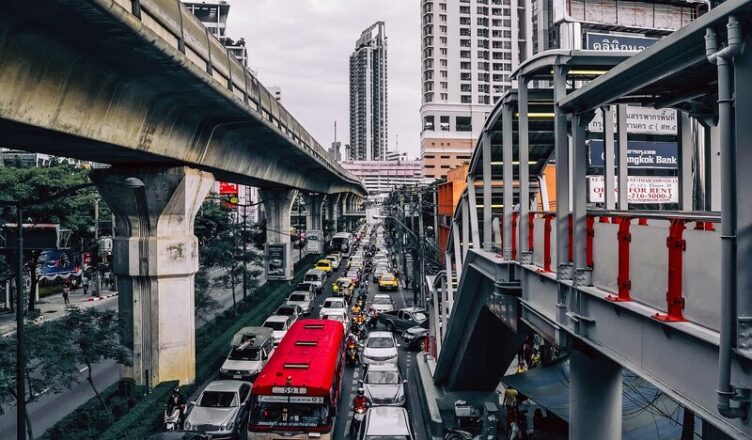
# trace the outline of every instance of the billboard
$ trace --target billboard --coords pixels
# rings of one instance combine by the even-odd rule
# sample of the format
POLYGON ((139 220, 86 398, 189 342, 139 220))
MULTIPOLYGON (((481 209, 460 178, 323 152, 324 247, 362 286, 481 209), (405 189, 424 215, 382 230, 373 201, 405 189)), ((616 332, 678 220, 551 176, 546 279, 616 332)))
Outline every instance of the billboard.
POLYGON ((38 280, 44 279, 48 280, 61 279, 67 279, 71 277, 76 277, 80 276, 82 271, 81 266, 81 256, 72 251, 58 250, 48 250, 41 253, 38 260, 37 273, 38 280))
POLYGON ((659 39, 647 37, 637 34, 630 35, 620 34, 609 34, 593 32, 586 32, 586 50, 613 51, 619 52, 628 51, 641 51, 654 44, 659 39))
MULTIPOLYGON (((665 135, 677 135, 677 120, 676 111, 671 109, 659 109, 631 106, 627 106, 626 116, 627 128, 627 133, 640 134, 665 135)), ((588 126, 588 131, 602 133, 603 131, 603 117, 602 112, 596 111, 594 117, 588 126)), ((617 114, 614 110, 613 115, 613 122, 615 128, 617 114)))
POLYGON ((239 192, 238 184, 226 182, 219 181, 219 195, 233 195, 237 196, 239 192))
MULTIPOLYGON (((628 141, 627 148, 627 158, 628 168, 637 169, 678 169, 678 143, 672 142, 628 141)), ((592 167, 604 167, 605 160, 604 141, 599 139, 588 140, 588 151, 589 165, 592 167)), ((618 167, 618 156, 615 156, 615 163, 618 167)), ((615 141, 615 149, 619 143, 615 141)))
POLYGON ((321 230, 306 230, 306 240, 307 238, 306 251, 308 253, 319 254, 323 254, 324 250, 324 232, 321 230))
POLYGON ((267 243, 265 247, 265 274, 267 280, 287 280, 292 278, 292 268, 289 260, 290 256, 290 243, 267 243))
MULTIPOLYGON (((627 201, 631 204, 653 204, 678 203, 678 177, 648 176, 628 176, 628 190, 627 201)), ((604 176, 588 176, 589 195, 588 200, 592 203, 605 203, 605 181, 604 176)), ((618 192, 618 180, 615 178, 614 190, 616 199, 618 192)))

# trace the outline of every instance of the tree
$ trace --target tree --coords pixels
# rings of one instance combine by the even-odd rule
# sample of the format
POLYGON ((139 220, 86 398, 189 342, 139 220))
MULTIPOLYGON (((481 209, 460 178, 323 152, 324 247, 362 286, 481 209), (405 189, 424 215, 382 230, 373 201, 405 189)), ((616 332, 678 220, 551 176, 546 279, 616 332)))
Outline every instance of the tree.
MULTIPOLYGON (((13 201, 44 199, 70 187, 90 182, 88 171, 63 162, 54 164, 48 167, 0 167, 0 200, 15 200, 13 201)), ((92 231, 96 193, 94 187, 48 203, 24 207, 24 218, 35 223, 55 223, 72 232, 70 243, 90 242, 93 237, 92 231)), ((35 274, 36 266, 40 251, 36 250, 28 250, 23 254, 27 272, 35 274)), ((15 224, 15 207, 0 207, 0 218, 15 224)), ((0 267, 0 274, 7 273, 6 280, 14 270, 3 263, 0 267)), ((35 295, 31 294, 29 298, 29 310, 35 310, 35 295)), ((37 284, 36 276, 32 276, 31 292, 36 292, 37 284)))
POLYGON ((64 334, 65 347, 62 352, 71 359, 76 366, 83 365, 87 367, 87 380, 102 405, 103 409, 109 412, 108 408, 98 391, 93 381, 92 374, 93 365, 105 359, 112 359, 122 365, 130 365, 130 360, 126 348, 120 341, 121 328, 116 311, 108 310, 101 311, 93 308, 81 309, 74 307, 68 307, 66 315, 57 321, 53 321, 56 327, 55 331, 64 334))

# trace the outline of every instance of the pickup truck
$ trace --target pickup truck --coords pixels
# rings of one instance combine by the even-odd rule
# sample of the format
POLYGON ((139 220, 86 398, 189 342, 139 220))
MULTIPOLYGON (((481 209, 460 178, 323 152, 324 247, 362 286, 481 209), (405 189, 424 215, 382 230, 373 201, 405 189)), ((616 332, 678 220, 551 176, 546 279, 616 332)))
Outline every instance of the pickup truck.
POLYGON ((397 331, 401 332, 410 328, 417 326, 428 328, 428 317, 426 309, 412 307, 395 310, 379 314, 379 322, 385 325, 386 329, 389 331, 397 331))

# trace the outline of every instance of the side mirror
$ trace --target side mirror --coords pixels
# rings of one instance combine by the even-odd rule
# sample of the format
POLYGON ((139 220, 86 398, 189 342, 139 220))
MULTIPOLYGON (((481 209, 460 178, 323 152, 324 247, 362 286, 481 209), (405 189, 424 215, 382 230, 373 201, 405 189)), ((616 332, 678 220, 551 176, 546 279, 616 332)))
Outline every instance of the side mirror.
POLYGON ((408 383, 407 379, 404 379, 403 382, 403 384, 407 384, 408 383))
POLYGON ((196 401, 190 401, 189 403, 194 406, 196 405, 196 401))
POLYGON ((397 343, 396 346, 396 347, 400 348, 398 347, 401 347, 401 344, 397 343))

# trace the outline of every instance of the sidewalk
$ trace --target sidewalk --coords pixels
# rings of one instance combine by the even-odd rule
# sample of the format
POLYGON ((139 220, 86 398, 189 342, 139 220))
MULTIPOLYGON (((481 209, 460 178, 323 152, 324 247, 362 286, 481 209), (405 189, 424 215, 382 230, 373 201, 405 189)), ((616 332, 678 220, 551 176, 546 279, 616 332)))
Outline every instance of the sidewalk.
MULTIPOLYGON (((70 305, 74 305, 80 308, 99 307, 104 307, 113 308, 117 306, 117 292, 108 290, 103 288, 99 297, 93 296, 90 290, 88 295, 84 295, 81 287, 72 292, 69 296, 70 305)), ((64 302, 62 293, 58 293, 42 298, 35 304, 40 311, 44 320, 52 320, 63 316, 66 306, 64 302)), ((2 313, 0 316, 0 336, 5 336, 15 333, 16 321, 15 313, 2 313)))

